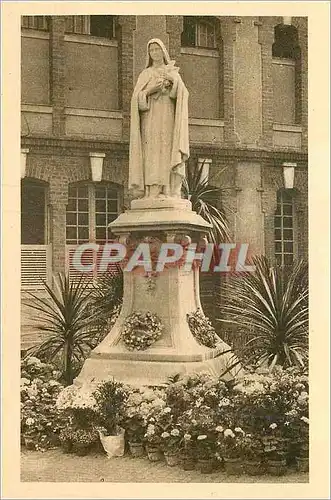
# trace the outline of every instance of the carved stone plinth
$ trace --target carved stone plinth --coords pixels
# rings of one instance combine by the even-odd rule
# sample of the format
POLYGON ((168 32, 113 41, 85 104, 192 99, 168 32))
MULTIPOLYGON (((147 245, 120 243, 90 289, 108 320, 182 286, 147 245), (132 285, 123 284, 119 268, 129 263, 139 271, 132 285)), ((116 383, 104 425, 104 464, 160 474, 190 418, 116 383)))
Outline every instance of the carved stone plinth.
MULTIPOLYGON (((229 364, 231 353, 222 354, 231 348, 221 340, 214 349, 202 346, 194 339, 187 322, 187 314, 195 311, 201 307, 199 291, 199 269, 190 266, 188 270, 182 265, 172 265, 159 272, 146 273, 144 269, 138 268, 129 272, 124 272, 124 293, 122 310, 116 323, 108 335, 90 355, 75 383, 81 384, 85 382, 103 380, 111 378, 135 385, 149 385, 153 386, 165 384, 171 375, 205 371, 215 375, 222 373, 229 364), (149 312, 157 314, 164 326, 161 338, 144 351, 129 351, 121 338, 123 324, 127 317, 134 312, 149 312)), ((148 241, 151 246, 164 242, 199 242, 208 230, 209 224, 191 210, 190 204, 178 200, 172 204, 168 200, 168 206, 155 206, 160 203, 157 199, 153 208, 143 208, 145 200, 137 200, 131 204, 134 208, 122 214, 111 224, 112 230, 121 240, 134 247, 141 241, 148 241)), ((233 372, 227 376, 233 377, 233 372)))

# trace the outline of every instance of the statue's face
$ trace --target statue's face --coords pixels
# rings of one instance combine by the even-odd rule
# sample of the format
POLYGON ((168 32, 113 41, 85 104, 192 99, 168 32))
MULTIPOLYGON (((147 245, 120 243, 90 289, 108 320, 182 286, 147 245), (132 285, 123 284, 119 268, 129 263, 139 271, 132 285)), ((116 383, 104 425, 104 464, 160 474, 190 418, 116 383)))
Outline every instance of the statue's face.
POLYGON ((151 43, 149 46, 149 54, 152 60, 158 63, 163 61, 163 52, 160 46, 156 43, 151 43))

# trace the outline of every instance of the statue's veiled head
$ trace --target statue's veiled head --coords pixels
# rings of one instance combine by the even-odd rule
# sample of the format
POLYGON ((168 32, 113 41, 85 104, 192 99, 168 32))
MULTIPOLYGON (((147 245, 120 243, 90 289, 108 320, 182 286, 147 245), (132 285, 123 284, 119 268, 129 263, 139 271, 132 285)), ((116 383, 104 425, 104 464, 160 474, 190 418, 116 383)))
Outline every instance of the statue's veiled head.
POLYGON ((146 68, 153 65, 153 61, 160 63, 164 62, 164 64, 170 64, 170 58, 167 50, 163 42, 159 39, 155 38, 150 40, 147 44, 146 68), (162 60, 163 57, 163 62, 162 60))

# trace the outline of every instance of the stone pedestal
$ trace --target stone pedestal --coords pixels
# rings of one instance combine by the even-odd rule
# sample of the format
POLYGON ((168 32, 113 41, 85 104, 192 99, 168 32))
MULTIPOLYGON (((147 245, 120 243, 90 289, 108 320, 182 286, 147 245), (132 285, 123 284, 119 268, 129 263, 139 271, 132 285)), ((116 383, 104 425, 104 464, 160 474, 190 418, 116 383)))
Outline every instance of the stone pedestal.
MULTIPOLYGON (((187 322, 187 314, 201 308, 199 292, 199 272, 197 268, 185 269, 183 265, 167 266, 161 273, 147 273, 140 267, 132 271, 124 272, 124 293, 122 310, 116 323, 108 335, 91 354, 75 382, 79 384, 87 382, 112 378, 134 385, 164 385, 167 381, 168 377, 180 373, 199 372, 204 371, 217 375, 223 372, 231 361, 229 350, 229 346, 220 340, 217 346, 213 349, 202 346, 194 339, 187 322), (144 351, 129 351, 121 339, 121 332, 125 319, 134 312, 149 312, 157 314, 164 326, 161 338, 144 351)), ((171 243, 187 241, 197 244, 208 231, 209 224, 192 210, 190 201, 167 198, 133 200, 130 210, 120 215, 111 225, 113 232, 119 236, 119 240, 134 247, 140 242, 148 241, 151 246, 166 242, 171 243)), ((232 378, 233 374, 229 373, 227 377, 232 378)))

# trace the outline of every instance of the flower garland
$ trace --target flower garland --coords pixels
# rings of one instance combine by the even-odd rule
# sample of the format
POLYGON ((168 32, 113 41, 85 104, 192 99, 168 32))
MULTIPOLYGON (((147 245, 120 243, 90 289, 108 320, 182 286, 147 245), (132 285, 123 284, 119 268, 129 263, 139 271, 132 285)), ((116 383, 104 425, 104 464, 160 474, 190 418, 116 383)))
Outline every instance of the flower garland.
POLYGON ((195 310, 197 311, 187 314, 187 321, 191 332, 193 336, 194 336, 198 343, 211 348, 215 348, 218 340, 217 334, 210 321, 203 313, 200 309, 195 310))
POLYGON ((126 346, 130 350, 145 350, 161 337, 163 329, 163 325, 158 316, 149 312, 145 313, 135 312, 127 317, 122 328, 122 339, 126 346))

